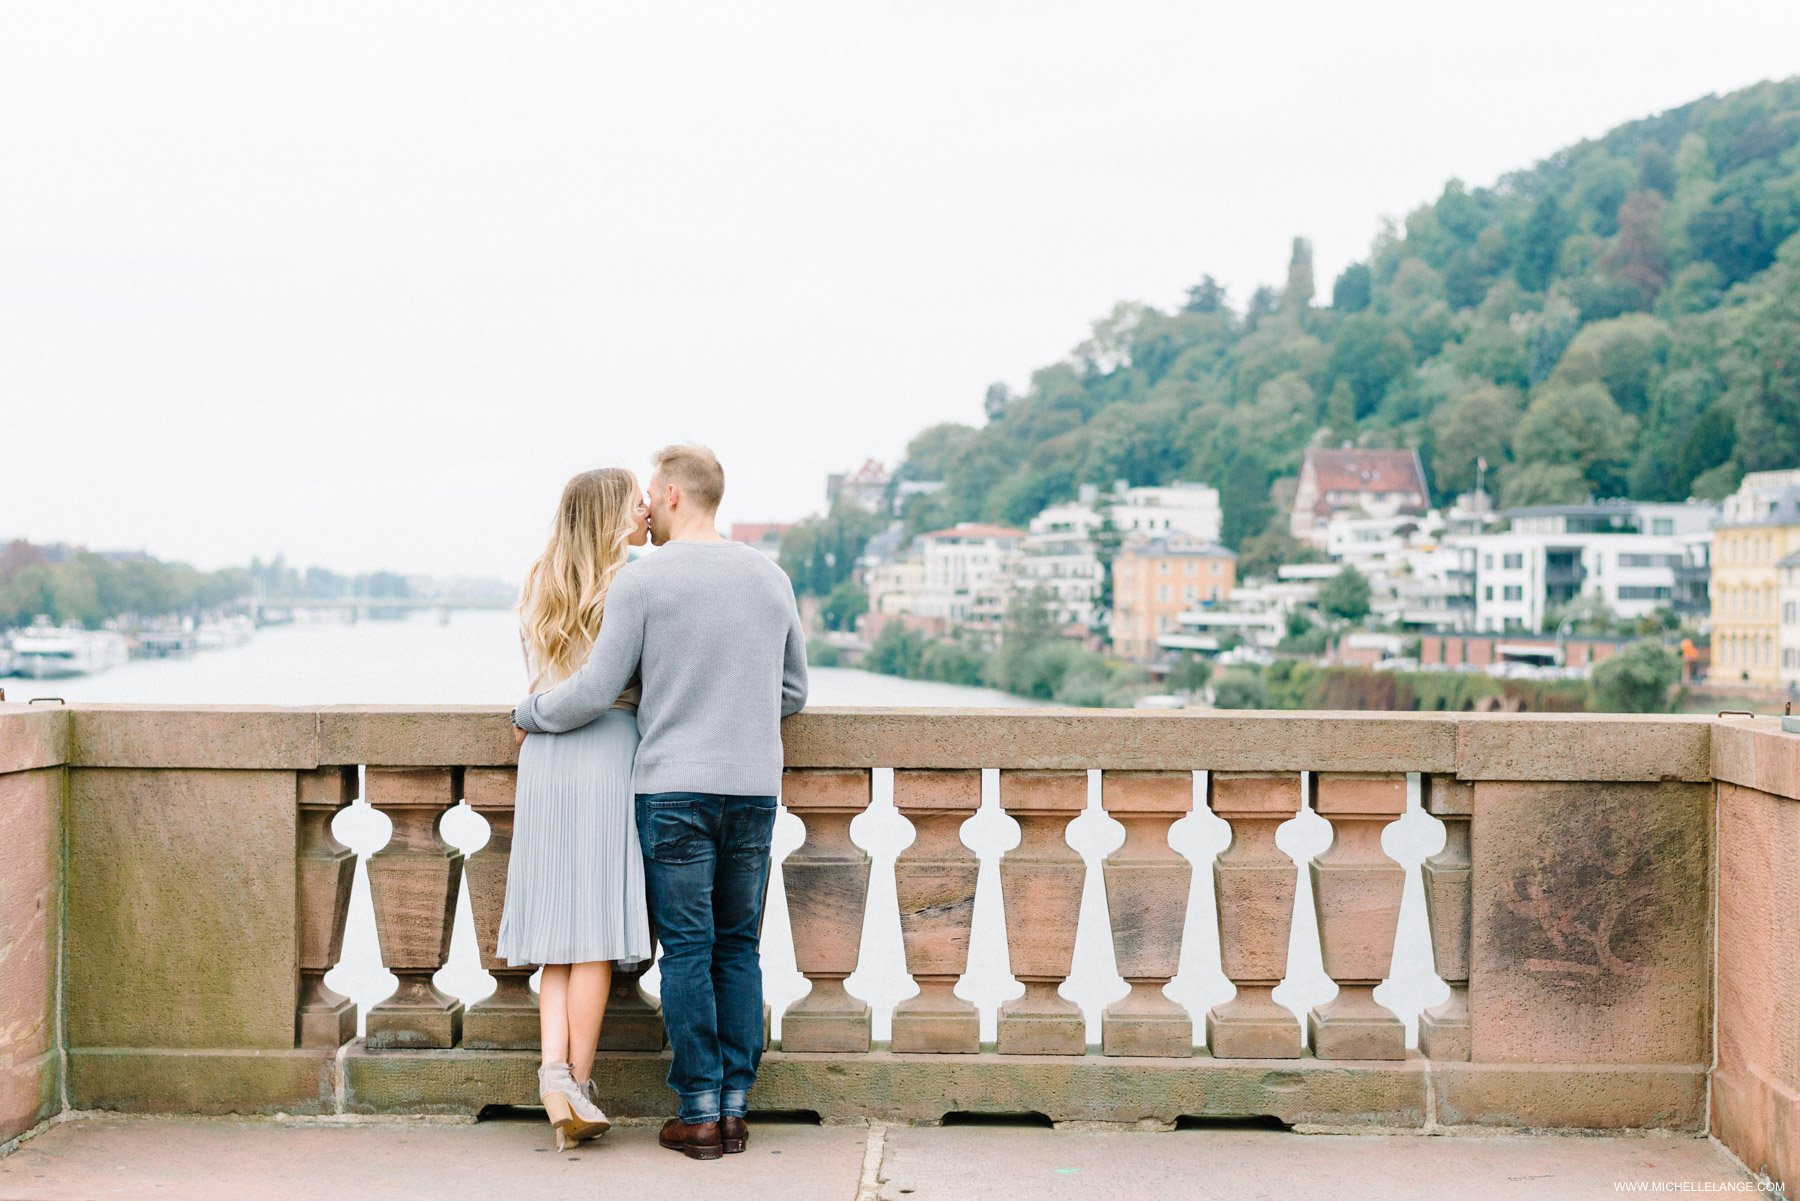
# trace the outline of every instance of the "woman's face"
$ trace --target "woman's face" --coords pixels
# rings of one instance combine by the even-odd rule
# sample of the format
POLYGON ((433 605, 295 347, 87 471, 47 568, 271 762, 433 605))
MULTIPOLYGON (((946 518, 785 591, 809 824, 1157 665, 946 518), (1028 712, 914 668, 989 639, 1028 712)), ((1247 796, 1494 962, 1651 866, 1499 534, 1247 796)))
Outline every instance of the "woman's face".
POLYGON ((644 546, 649 540, 649 504, 641 492, 634 503, 634 522, 632 531, 628 539, 629 544, 635 546, 644 546))

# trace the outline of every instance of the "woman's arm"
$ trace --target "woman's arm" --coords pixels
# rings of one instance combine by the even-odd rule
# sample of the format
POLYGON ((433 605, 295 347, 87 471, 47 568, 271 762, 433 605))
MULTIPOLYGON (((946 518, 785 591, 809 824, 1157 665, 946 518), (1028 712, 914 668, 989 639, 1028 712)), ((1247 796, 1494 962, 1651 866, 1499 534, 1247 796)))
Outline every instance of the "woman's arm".
POLYGON ((545 692, 528 695, 513 711, 514 725, 533 733, 561 733, 584 726, 600 717, 611 707, 638 668, 642 651, 646 607, 633 575, 622 571, 608 592, 602 626, 586 662, 576 672, 545 692))

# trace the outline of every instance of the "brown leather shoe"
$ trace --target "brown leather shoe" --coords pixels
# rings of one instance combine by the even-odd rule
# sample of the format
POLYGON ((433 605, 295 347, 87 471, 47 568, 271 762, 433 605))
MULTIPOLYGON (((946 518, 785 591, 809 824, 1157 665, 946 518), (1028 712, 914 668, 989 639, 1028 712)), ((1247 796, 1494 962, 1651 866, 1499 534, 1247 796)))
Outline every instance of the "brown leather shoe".
POLYGON ((720 1133, 720 1123, 716 1121, 690 1125, 684 1124, 677 1118, 671 1118, 662 1126, 658 1141, 662 1147, 681 1151, 690 1158, 698 1160, 715 1160, 723 1155, 720 1133))
POLYGON ((744 1118, 735 1116, 724 1116, 720 1124, 720 1134, 722 1150, 725 1154, 742 1153, 747 1146, 748 1136, 748 1127, 744 1118))

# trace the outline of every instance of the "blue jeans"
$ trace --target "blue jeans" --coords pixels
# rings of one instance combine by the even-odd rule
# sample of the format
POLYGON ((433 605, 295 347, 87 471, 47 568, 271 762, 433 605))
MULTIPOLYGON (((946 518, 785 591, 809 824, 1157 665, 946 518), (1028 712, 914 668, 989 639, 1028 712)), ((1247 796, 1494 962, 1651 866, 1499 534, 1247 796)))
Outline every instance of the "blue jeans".
POLYGON ((661 946, 661 1003, 673 1058, 667 1082, 679 1099, 678 1118, 688 1125, 743 1115, 765 1042, 759 936, 769 870, 771 837, 777 805, 776 797, 675 792, 637 795, 636 806, 650 916, 661 946))

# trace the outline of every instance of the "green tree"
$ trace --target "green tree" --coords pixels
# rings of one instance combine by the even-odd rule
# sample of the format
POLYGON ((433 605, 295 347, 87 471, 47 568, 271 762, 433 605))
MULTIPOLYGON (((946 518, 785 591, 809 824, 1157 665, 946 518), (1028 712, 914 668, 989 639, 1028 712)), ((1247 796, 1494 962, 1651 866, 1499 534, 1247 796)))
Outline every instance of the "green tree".
POLYGON ((850 631, 855 629, 857 619, 868 611, 869 601, 867 592, 852 579, 845 579, 838 582, 825 597, 820 606, 820 616, 826 628, 833 631, 850 631))
POLYGON ((1227 297, 1225 288, 1217 282, 1215 278, 1208 274, 1203 276, 1202 281, 1190 289, 1182 311, 1187 313, 1206 314, 1218 313, 1226 309, 1227 297))
POLYGON ((1354 313, 1369 308, 1373 298, 1373 280, 1371 271, 1367 263, 1353 263, 1340 274, 1333 285, 1332 308, 1341 313, 1354 313))
POLYGON ((1604 386, 1597 383, 1567 384, 1551 383, 1540 389, 1521 419, 1514 435, 1514 457, 1520 464, 1569 465, 1603 495, 1622 491, 1623 473, 1628 462, 1637 428, 1637 420, 1621 412, 1604 386))
POLYGON ((1567 464, 1528 463, 1508 466, 1501 484, 1499 500, 1501 507, 1507 509, 1542 505, 1582 503, 1589 495, 1589 484, 1577 468, 1567 464))
POLYGON ((1677 657, 1657 641, 1643 640, 1628 645, 1593 668, 1589 678, 1589 700, 1591 709, 1604 712, 1661 713, 1671 709, 1671 689, 1680 677, 1680 663, 1677 657))
POLYGON ((1311 242, 1304 238, 1296 237, 1293 241, 1286 285, 1281 295, 1281 306, 1283 311, 1295 316, 1304 316, 1310 309, 1314 296, 1313 255, 1311 242))
POLYGON ((1212 674, 1212 664, 1207 660, 1188 651, 1182 651, 1168 672, 1164 682, 1165 687, 1172 693, 1196 694, 1203 690, 1212 674))
POLYGON ((1515 389, 1484 384, 1461 388, 1432 411, 1427 421, 1432 435, 1432 470, 1437 489, 1446 493, 1471 491, 1475 486, 1478 462, 1484 458, 1491 470, 1502 466, 1522 413, 1522 398, 1515 389))
POLYGON ((1352 622, 1361 621, 1370 612, 1371 588, 1369 581, 1353 566, 1345 565, 1341 571, 1322 585, 1317 596, 1317 604, 1321 611, 1335 617, 1352 622))
POLYGON ((1337 332, 1327 370, 1333 381, 1347 381, 1356 399, 1356 416, 1360 418, 1372 412, 1390 387, 1413 367, 1414 355, 1412 345, 1403 333, 1373 313, 1357 313, 1346 319, 1337 332))

